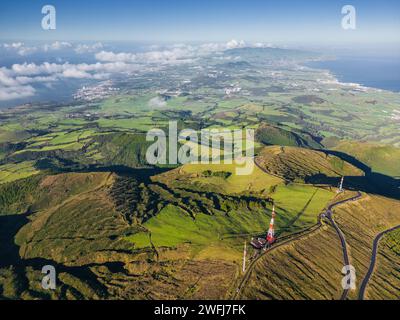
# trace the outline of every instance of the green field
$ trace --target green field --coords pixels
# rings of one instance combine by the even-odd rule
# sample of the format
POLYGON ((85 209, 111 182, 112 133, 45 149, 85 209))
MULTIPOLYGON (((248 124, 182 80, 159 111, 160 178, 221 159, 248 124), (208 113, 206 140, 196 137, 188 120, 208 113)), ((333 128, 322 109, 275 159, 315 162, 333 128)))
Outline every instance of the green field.
POLYGON ((384 174, 395 177, 400 177, 400 165, 398 160, 400 157, 400 148, 388 145, 377 144, 364 142, 343 141, 332 148, 338 151, 344 152, 353 156, 370 167, 372 171, 384 174))
POLYGON ((37 170, 34 166, 35 162, 31 161, 26 161, 28 162, 23 162, 16 164, 8 164, 0 166, 0 184, 10 182, 17 180, 26 178, 33 175, 38 174, 41 170, 37 170))
MULTIPOLYGON (((204 246, 211 245, 229 235, 233 236, 230 241, 237 235, 236 245, 241 243, 243 234, 254 235, 266 232, 269 223, 272 204, 267 209, 243 210, 232 210, 227 213, 215 211, 213 215, 197 214, 194 219, 175 206, 169 206, 163 209, 160 213, 143 224, 148 231, 130 236, 129 240, 135 244, 135 248, 150 247, 151 243, 157 247, 174 247, 180 244, 188 243, 198 246, 204 246)), ((299 231, 316 224, 318 216, 333 197, 335 193, 325 189, 298 185, 281 185, 277 186, 271 196, 276 206, 277 220, 276 218, 277 232, 284 235, 299 231)))

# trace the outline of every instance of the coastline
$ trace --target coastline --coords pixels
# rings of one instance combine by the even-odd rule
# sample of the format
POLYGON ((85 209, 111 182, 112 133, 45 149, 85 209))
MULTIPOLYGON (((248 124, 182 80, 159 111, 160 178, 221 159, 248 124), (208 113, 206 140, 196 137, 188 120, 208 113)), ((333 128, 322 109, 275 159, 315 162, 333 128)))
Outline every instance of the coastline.
MULTIPOLYGON (((330 61, 331 62, 339 64, 343 61, 343 63, 347 63, 351 60, 342 60, 336 57, 331 59, 320 59, 307 61, 301 65, 307 68, 324 72, 331 78, 335 81, 329 81, 325 82, 327 85, 328 83, 340 85, 346 87, 351 87, 357 90, 365 91, 372 90, 379 92, 386 92, 396 94, 400 94, 400 76, 395 82, 398 89, 390 88, 386 88, 388 87, 383 85, 379 86, 374 86, 367 83, 371 80, 362 81, 361 79, 356 81, 347 81, 344 79, 350 79, 348 74, 341 73, 337 70, 339 69, 329 65, 330 61)), ((353 78, 353 75, 349 76, 353 78)))

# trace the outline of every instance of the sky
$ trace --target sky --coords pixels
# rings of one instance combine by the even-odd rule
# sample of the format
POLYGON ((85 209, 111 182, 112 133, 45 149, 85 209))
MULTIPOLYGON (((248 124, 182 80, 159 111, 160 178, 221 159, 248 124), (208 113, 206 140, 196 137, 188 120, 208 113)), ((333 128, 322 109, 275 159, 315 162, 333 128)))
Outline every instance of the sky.
POLYGON ((0 5, 0 40, 47 40, 138 41, 160 42, 217 41, 225 41, 229 39, 242 39, 248 41, 259 41, 276 43, 343 44, 362 43, 369 44, 392 43, 400 43, 400 0, 349 0, 345 1, 329 0, 196 0, 78 0, 48 0, 44 1, 32 0, 1 0, 0 5), (41 27, 42 14, 40 9, 47 4, 54 5, 56 9, 57 29, 44 31, 41 27), (356 8, 357 26, 356 30, 343 30, 341 26, 342 15, 341 10, 343 6, 350 4, 356 8))

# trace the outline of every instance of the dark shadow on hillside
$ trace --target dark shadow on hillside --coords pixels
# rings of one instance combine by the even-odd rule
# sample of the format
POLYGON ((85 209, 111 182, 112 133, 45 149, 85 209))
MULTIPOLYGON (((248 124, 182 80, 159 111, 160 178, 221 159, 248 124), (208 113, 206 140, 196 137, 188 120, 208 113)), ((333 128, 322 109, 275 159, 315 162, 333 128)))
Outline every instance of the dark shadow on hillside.
POLYGON ((114 165, 112 166, 89 166, 83 170, 75 171, 73 172, 110 172, 118 174, 118 175, 135 177, 139 182, 147 183, 151 183, 150 177, 169 171, 172 168, 161 168, 157 167, 151 168, 132 168, 127 166, 119 165, 114 165))
POLYGON ((290 227, 294 226, 294 225, 297 221, 305 212, 311 203, 318 191, 318 189, 316 189, 301 211, 289 221, 285 227, 285 228, 289 229, 290 227))
POLYGON ((372 173, 372 169, 368 166, 354 157, 342 152, 336 151, 327 150, 323 150, 326 154, 330 155, 335 156, 351 164, 357 168, 361 170, 366 174, 370 174, 372 173))
MULTIPOLYGON (((363 176, 346 176, 344 180, 344 189, 353 190, 379 195, 395 199, 400 200, 400 180, 397 180, 391 177, 376 173, 371 172, 363 176)), ((305 179, 305 183, 316 184, 322 184, 329 185, 333 187, 338 187, 340 182, 341 178, 335 177, 328 177, 322 173, 317 175, 310 176, 305 179)))
MULTIPOLYGON (((394 178, 383 174, 373 172, 371 168, 354 157, 343 152, 327 150, 323 150, 326 154, 335 156, 351 164, 364 172, 365 176, 350 176, 345 178, 344 188, 347 189, 360 191, 384 196, 400 200, 400 180, 394 178)), ((330 185, 334 187, 338 187, 341 178, 336 178, 328 177, 319 173, 318 175, 311 176, 306 178, 306 183, 318 183, 330 185)))
POLYGON ((73 173, 106 172, 110 172, 125 176, 131 176, 135 177, 138 181, 146 183, 150 183, 150 177, 156 175, 160 174, 173 169, 173 167, 169 168, 170 167, 151 167, 135 168, 123 165, 83 165, 77 162, 70 160, 59 158, 45 158, 38 161, 35 166, 39 170, 50 171, 51 174, 66 173, 73 173))
MULTIPOLYGON (((92 267, 105 266, 112 273, 118 274, 118 273, 127 275, 127 272, 122 261, 116 261, 100 263, 92 263, 81 266, 67 266, 57 262, 43 258, 23 259, 19 253, 19 247, 15 242, 15 237, 20 229, 29 221, 26 215, 8 215, 0 216, 0 268, 7 268, 12 267, 13 273, 16 275, 18 284, 18 295, 24 291, 29 289, 29 281, 27 275, 27 269, 28 267, 40 273, 44 265, 51 265, 55 267, 57 274, 62 272, 70 274, 74 276, 91 287, 91 289, 95 290, 100 297, 106 298, 107 290, 106 286, 100 282, 95 274, 91 269, 92 267)), ((32 291, 29 293, 40 299, 47 299, 50 297, 45 294, 32 291)), ((0 289, 0 298, 1 296, 1 287, 0 289)))
POLYGON ((19 251, 19 247, 15 243, 14 238, 18 231, 29 221, 25 215, 5 215, 0 217, 0 268, 11 265, 20 260, 19 251))

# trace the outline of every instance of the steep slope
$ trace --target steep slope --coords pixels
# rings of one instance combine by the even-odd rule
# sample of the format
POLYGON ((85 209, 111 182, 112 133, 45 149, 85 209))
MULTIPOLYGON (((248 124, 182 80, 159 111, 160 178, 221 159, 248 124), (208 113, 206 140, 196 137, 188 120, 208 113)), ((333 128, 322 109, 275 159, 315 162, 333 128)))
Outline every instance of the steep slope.
POLYGON ((389 145, 382 145, 373 143, 349 141, 346 140, 333 144, 332 150, 343 152, 352 156, 369 166, 373 171, 395 177, 400 177, 400 167, 399 163, 400 155, 400 148, 389 145))
POLYGON ((270 146, 261 150, 255 161, 259 167, 273 175, 281 177, 289 181, 304 182, 308 179, 318 176, 329 177, 334 177, 338 178, 342 176, 362 176, 363 172, 350 164, 337 157, 328 155, 324 152, 293 147, 284 147, 270 146))
POLYGON ((261 299, 286 300, 299 299, 303 300, 312 299, 325 299, 329 300, 336 299, 340 296, 341 292, 340 281, 341 281, 342 253, 339 240, 334 230, 328 226, 325 227, 308 236, 270 252, 257 261, 256 265, 250 276, 249 280, 240 294, 239 299, 261 299))
MULTIPOLYGON (((22 198, 22 204, 29 203, 31 214, 9 215, 1 217, 0 237, 1 241, 1 255, 8 255, 0 259, 0 293, 3 298, 76 299, 101 299, 105 298, 142 299, 156 298, 173 299, 207 296, 215 299, 224 297, 236 273, 235 254, 230 254, 227 248, 225 257, 218 257, 219 247, 214 255, 200 251, 197 258, 193 259, 192 248, 184 245, 164 249, 160 247, 135 250, 133 244, 126 238, 142 229, 141 225, 131 222, 133 217, 141 218, 141 212, 148 212, 145 207, 146 188, 143 184, 133 183, 125 190, 121 189, 128 178, 106 173, 71 173, 42 177, 35 186, 35 197, 27 199, 22 198), (41 268, 49 264, 55 266, 58 276, 57 290, 49 292, 40 288, 41 268), (119 211, 124 192, 128 201, 124 210, 119 211), (210 281, 214 281, 213 289, 208 286, 210 281), (131 188, 138 191, 129 194, 131 188)), ((153 204, 149 201, 148 205, 151 209, 153 204)), ((9 205, 10 210, 16 206, 9 205)))
MULTIPOLYGON (((345 235, 350 249, 351 264, 356 268, 358 286, 357 290, 350 292, 349 298, 353 299, 357 299, 359 286, 367 271, 370 263, 373 242, 377 234, 400 224, 400 201, 373 195, 366 195, 360 200, 346 205, 337 209, 335 220, 345 235)), ((381 298, 390 299, 399 294, 398 289, 400 285, 399 279, 396 275, 396 269, 392 269, 386 275, 386 280, 379 284, 385 288, 384 293, 380 292, 381 298)), ((378 258, 378 263, 381 269, 390 268, 393 264, 389 260, 378 258)), ((369 298, 369 293, 370 287, 366 292, 366 297, 369 298)))
POLYGON ((320 148, 321 146, 318 142, 312 139, 310 135, 299 133, 292 131, 288 131, 276 126, 266 124, 262 124, 257 128, 255 137, 257 141, 262 143, 265 145, 291 146, 296 147, 301 147, 320 148))
MULTIPOLYGON (((5 298, 62 298, 66 299, 83 298, 98 298, 106 296, 107 292, 93 275, 90 267, 99 263, 107 267, 118 267, 117 261, 123 261, 121 255, 130 253, 129 246, 121 238, 132 229, 115 209, 112 201, 108 195, 108 190, 115 178, 112 173, 73 173, 42 177, 36 177, 36 181, 29 181, 25 196, 16 196, 8 204, 7 215, 2 216, 2 224, 10 227, 0 230, 2 240, 0 273, 5 275, 9 274, 9 278, 0 276, 0 287, 5 298), (54 265, 59 275, 59 285, 53 293, 40 288, 41 268, 46 264, 54 265), (19 208, 30 208, 25 212, 19 208)), ((24 181, 18 181, 19 186, 24 181)))
POLYGON ((2 172, 6 166, 16 166, 16 164, 32 164, 33 169, 38 168, 42 170, 50 169, 56 172, 66 170, 78 171, 92 165, 99 166, 125 166, 133 168, 142 168, 148 166, 146 159, 146 153, 148 146, 152 143, 146 141, 146 136, 142 133, 134 133, 112 132, 101 134, 82 131, 77 132, 61 133, 56 137, 49 141, 39 142, 34 141, 24 149, 17 149, 19 151, 3 154, 4 159, 0 159, 0 184, 2 181, 2 172))
POLYGON ((400 262, 400 231, 398 230, 385 235, 379 244, 377 260, 377 265, 367 287, 366 298, 372 300, 389 299, 398 300, 400 293, 400 268, 399 270, 400 262))
MULTIPOLYGON (((250 275, 249 279, 240 296, 244 299, 339 299, 342 292, 342 282, 343 255, 338 236, 330 223, 326 219, 323 227, 301 239, 293 241, 267 253, 259 260, 250 275)), ((350 257, 350 263, 355 267, 357 289, 349 291, 349 299, 357 299, 360 284, 367 271, 370 262, 373 240, 378 233, 391 227, 400 224, 400 201, 382 197, 364 194, 360 200, 344 204, 334 209, 334 219, 345 236, 350 257)), ((378 270, 367 291, 367 298, 396 299, 399 293, 399 280, 397 266, 398 257, 393 249, 393 245, 382 244, 381 253, 378 258, 378 270)), ((346 192, 347 197, 352 196, 346 192)))

